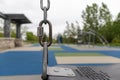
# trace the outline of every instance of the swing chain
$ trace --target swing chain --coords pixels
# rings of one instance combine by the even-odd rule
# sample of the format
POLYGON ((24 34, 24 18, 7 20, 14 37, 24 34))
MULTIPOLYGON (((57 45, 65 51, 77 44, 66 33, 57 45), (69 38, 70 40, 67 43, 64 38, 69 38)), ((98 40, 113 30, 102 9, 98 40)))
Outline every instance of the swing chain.
POLYGON ((47 0, 47 6, 43 6, 43 0, 40 1, 40 6, 43 11, 45 7, 47 10, 48 11, 50 7, 50 0, 47 0))
POLYGON ((37 30, 37 34, 39 38, 39 42, 40 44, 43 48, 43 66, 42 71, 43 69, 42 76, 42 80, 48 80, 47 70, 48 60, 48 48, 52 43, 52 25, 50 21, 48 20, 47 19, 47 11, 49 10, 50 6, 50 0, 47 0, 47 6, 43 6, 43 0, 40 0, 40 6, 43 12, 43 16, 44 14, 43 19, 39 24, 39 26, 37 30), (47 25, 48 23, 49 31, 49 40, 47 41, 43 41, 44 35, 44 29, 43 24, 47 25))
POLYGON ((44 29, 42 25, 45 24, 45 25, 48 24, 49 28, 49 42, 47 42, 47 46, 49 47, 52 43, 52 25, 50 21, 48 20, 47 19, 47 11, 49 10, 50 6, 50 0, 47 0, 47 6, 43 6, 43 0, 40 0, 40 6, 43 11, 43 16, 44 14, 43 19, 39 24, 38 31, 37 33, 39 38, 39 42, 43 48, 44 44, 43 40, 44 34, 44 29))
POLYGON ((45 25, 47 22, 47 12, 50 8, 50 0, 47 0, 47 6, 43 6, 43 0, 40 0, 40 6, 43 11, 44 16, 43 17, 45 25))

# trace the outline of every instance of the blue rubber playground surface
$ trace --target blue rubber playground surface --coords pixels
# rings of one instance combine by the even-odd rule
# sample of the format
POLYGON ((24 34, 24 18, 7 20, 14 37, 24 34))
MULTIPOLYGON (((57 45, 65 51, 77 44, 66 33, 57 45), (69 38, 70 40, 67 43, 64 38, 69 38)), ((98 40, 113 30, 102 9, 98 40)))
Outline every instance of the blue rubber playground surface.
MULTIPOLYGON (((42 51, 10 51, 2 53, 0 55, 0 76, 5 76, 20 75, 34 75, 41 74, 42 72, 42 51)), ((62 45, 60 46, 63 50, 62 51, 50 50, 49 53, 49 66, 54 66, 58 65, 55 58, 55 53, 58 52, 63 52, 67 54, 67 52, 98 52, 98 53, 106 55, 115 57, 120 58, 120 51, 82 51, 71 48, 67 46, 62 45)), ((73 65, 90 66, 98 66, 103 65, 101 66, 108 65, 112 65, 110 64, 73 64, 75 65, 71 64, 71 65, 75 66, 73 65)), ((34 46, 40 46, 36 44, 35 44, 34 46)))

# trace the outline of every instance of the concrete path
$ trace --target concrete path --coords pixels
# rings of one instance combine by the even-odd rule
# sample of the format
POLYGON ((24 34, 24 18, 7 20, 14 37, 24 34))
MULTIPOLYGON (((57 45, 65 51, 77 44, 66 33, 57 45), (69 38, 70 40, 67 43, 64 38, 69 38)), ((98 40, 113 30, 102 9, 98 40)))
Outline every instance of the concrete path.
POLYGON ((120 63, 120 59, 118 58, 117 58, 110 56, 89 56, 91 57, 87 56, 88 57, 84 56, 79 56, 81 57, 77 56, 75 57, 56 57, 57 63, 60 64, 101 64, 99 63, 103 64, 108 63, 106 64, 111 63, 111 64, 114 63, 120 63))
POLYGON ((22 76, 0 76, 0 80, 42 80, 41 77, 41 75, 26 75, 22 76))
POLYGON ((14 48, 13 49, 1 50, 0 53, 10 51, 38 51, 42 50, 42 47, 38 46, 26 45, 26 46, 14 48))

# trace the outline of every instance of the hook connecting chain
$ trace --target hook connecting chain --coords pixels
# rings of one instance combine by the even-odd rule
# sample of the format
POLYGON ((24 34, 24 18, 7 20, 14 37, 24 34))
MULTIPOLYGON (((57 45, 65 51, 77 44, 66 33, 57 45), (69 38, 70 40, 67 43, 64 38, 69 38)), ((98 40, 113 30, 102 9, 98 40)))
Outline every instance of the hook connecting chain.
MULTIPOLYGON (((44 36, 43 37, 43 32, 44 28, 41 26, 46 23, 43 21, 45 20, 41 21, 38 28, 39 32, 38 35, 39 33, 39 44, 40 42, 41 46, 44 46, 43 38, 44 36)), ((47 46, 49 47, 52 43, 52 25, 50 21, 46 20, 47 25, 48 23, 49 29, 49 42, 47 42, 47 46)))

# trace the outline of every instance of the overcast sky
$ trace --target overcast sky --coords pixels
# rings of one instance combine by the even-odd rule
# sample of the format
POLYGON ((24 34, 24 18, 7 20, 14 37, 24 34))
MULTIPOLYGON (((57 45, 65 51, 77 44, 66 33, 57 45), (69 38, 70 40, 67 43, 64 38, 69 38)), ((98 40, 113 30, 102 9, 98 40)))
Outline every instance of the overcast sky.
MULTIPOLYGON (((53 26, 53 34, 60 33, 62 33, 64 30, 66 25, 65 21, 72 22, 78 21, 80 25, 82 25, 81 14, 82 10, 86 8, 86 5, 91 5, 92 3, 96 3, 100 6, 103 1, 107 5, 111 12, 114 18, 118 13, 119 11, 120 13, 120 0, 50 0, 51 4, 50 10, 48 12, 48 20, 50 20, 53 26)), ((41 9, 40 8, 40 3, 39 5, 40 0, 0 0, 0 11, 4 13, 21 13, 25 14, 32 23, 33 24, 27 25, 29 28, 29 30, 34 32, 34 33, 38 32, 36 30, 40 21, 43 19, 43 13, 41 9)))

